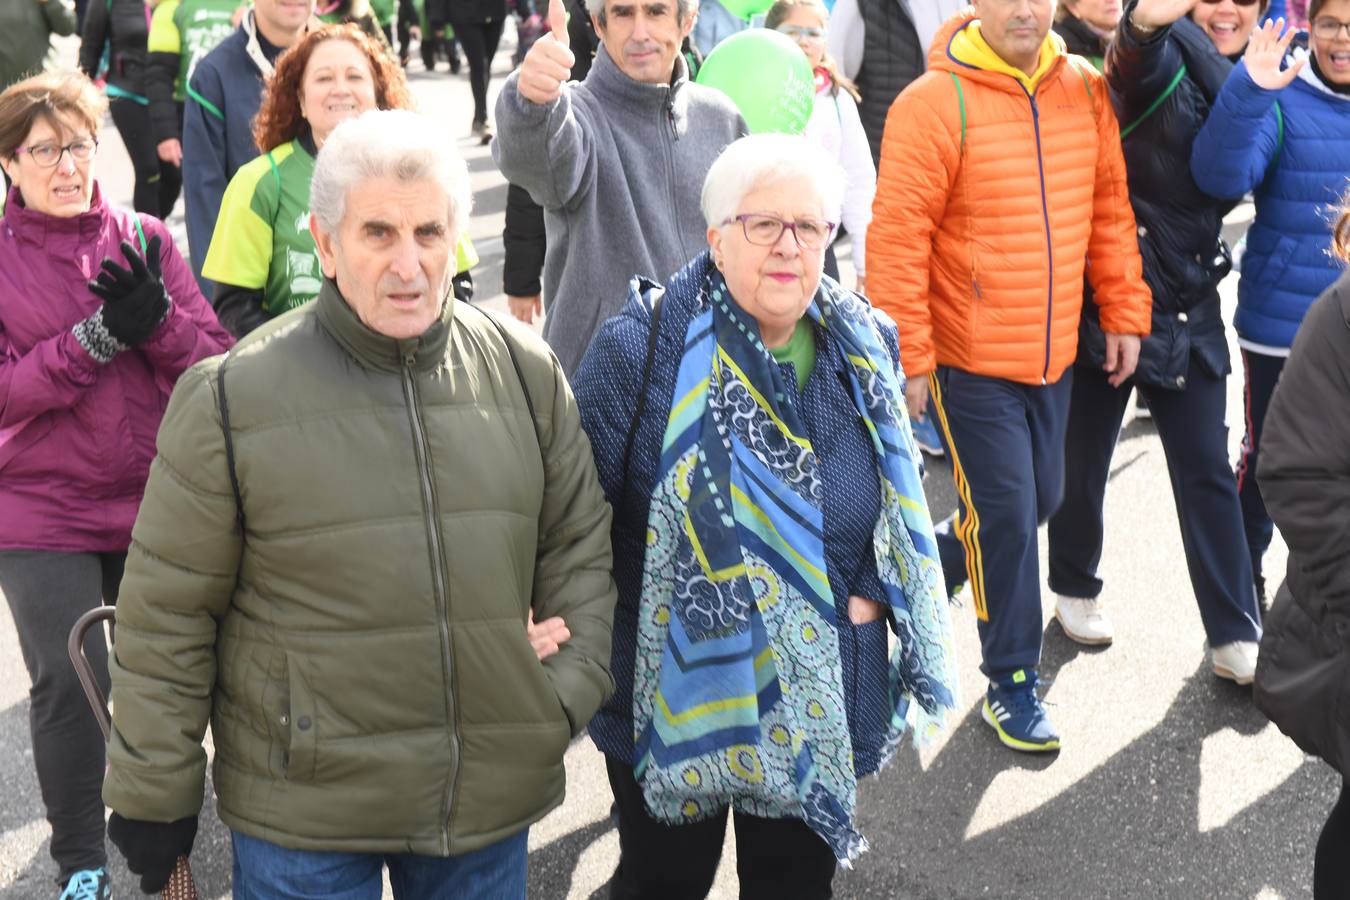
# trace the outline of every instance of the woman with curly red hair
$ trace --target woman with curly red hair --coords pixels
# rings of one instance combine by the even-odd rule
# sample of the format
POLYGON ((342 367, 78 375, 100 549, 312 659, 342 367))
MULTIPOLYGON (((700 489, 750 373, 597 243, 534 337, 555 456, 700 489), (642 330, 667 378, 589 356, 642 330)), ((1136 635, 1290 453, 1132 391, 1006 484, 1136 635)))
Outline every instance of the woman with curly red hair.
POLYGON ((239 169, 227 188, 202 273, 218 284, 213 302, 222 325, 239 337, 278 315, 301 305, 317 296, 322 277, 309 224, 309 191, 317 153, 337 124, 372 109, 410 109, 414 105, 402 71, 384 48, 354 24, 336 24, 314 29, 277 59, 274 75, 269 79, 254 127, 255 140, 262 155, 239 169))

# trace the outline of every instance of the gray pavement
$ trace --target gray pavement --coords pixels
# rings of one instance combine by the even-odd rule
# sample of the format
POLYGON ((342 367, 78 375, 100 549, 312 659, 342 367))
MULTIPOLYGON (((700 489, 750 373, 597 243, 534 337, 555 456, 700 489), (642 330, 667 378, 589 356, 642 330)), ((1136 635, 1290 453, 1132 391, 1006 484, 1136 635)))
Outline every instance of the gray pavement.
MULTIPOLYGON (((1107 498, 1104 599, 1117 625, 1116 645, 1099 651, 1072 644, 1052 621, 1053 597, 1046 590, 1043 677, 1054 681, 1046 694, 1065 746, 1056 756, 1030 757, 1003 749, 978 717, 982 689, 974 615, 969 603, 954 611, 962 681, 960 707, 944 737, 919 752, 906 748, 884 772, 860 785, 860 818, 872 849, 835 881, 840 898, 1309 898, 1315 837, 1340 785, 1330 768, 1303 755, 1253 708, 1249 691, 1214 678, 1208 666, 1203 633, 1187 576, 1162 449, 1150 422, 1128 420, 1117 449, 1107 498)), ((33 771, 26 721, 28 684, 6 606, 0 606, 0 900, 53 897, 45 820, 33 771)), ((568 750, 568 800, 531 831, 530 897, 545 900, 602 897, 617 858, 617 836, 608 819, 610 800, 601 757, 584 737, 568 750)), ((477 202, 469 231, 484 261, 475 274, 481 301, 499 309, 505 186, 486 149, 468 139, 471 109, 466 78, 423 74, 417 62, 410 78, 423 111, 442 117, 465 136, 459 143, 472 173, 477 202)), ((204 898, 230 896, 228 836, 208 800, 193 860, 204 898)), ((131 169, 109 123, 98 170, 111 199, 130 206, 131 169)), ((948 467, 934 461, 926 481, 935 519, 949 513, 954 502, 948 467)), ((734 844, 730 834, 713 898, 735 898, 734 844)), ((1240 376, 1230 379, 1230 443, 1236 452, 1241 420, 1240 376)), ((136 895, 135 884, 115 858, 112 866, 119 895, 136 895)), ((1266 565, 1273 582, 1283 569, 1286 551, 1277 538, 1266 565)), ((1252 211, 1243 206, 1230 217, 1230 235, 1240 236, 1252 211)), ((510 34, 497 57, 497 85, 509 66, 510 34)), ((1223 285, 1230 314, 1236 279, 1223 285)))

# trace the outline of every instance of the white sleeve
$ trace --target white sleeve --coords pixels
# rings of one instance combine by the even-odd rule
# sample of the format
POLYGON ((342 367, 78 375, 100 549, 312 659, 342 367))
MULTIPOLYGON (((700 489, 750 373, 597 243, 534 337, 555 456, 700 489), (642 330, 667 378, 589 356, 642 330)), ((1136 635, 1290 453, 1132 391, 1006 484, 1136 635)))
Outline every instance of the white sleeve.
POLYGON ((873 200, 876 190, 876 172, 867 138, 853 97, 841 89, 836 99, 840 115, 841 140, 840 145, 840 163, 845 170, 846 186, 841 221, 851 236, 853 265, 860 276, 865 273, 865 247, 867 229, 872 217, 873 200))
POLYGON ((863 61, 865 23, 861 16, 857 0, 837 0, 830 14, 829 26, 827 32, 827 51, 834 60, 843 74, 851 80, 856 78, 863 61))

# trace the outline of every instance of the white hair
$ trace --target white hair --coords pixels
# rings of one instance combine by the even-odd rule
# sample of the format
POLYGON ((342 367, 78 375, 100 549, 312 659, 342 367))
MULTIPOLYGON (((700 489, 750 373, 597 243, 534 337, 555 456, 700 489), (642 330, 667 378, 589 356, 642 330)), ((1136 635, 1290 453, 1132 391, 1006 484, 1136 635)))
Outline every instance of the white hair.
POLYGON ((357 184, 373 178, 388 177, 403 182, 431 180, 442 185, 448 205, 448 221, 452 232, 459 232, 467 222, 472 206, 472 196, 466 163, 454 149, 456 140, 445 127, 431 118, 406 110, 373 110, 340 124, 329 136, 318 155, 310 189, 311 214, 325 232, 335 234, 345 214, 348 194, 357 184))
POLYGON ((744 197, 755 190, 798 178, 808 180, 820 200, 822 216, 832 222, 839 223, 845 188, 845 174, 841 166, 817 144, 802 136, 774 133, 764 133, 743 137, 730 144, 710 167, 701 193, 701 208, 709 226, 720 227, 735 215, 744 197))
MULTIPOLYGON (((688 20, 689 16, 697 12, 699 5, 698 0, 676 0, 676 20, 682 25, 688 20)), ((602 27, 607 26, 605 8, 606 0, 584 0, 585 9, 587 13, 598 19, 602 27)), ((638 3, 642 0, 631 0, 631 2, 638 3)))

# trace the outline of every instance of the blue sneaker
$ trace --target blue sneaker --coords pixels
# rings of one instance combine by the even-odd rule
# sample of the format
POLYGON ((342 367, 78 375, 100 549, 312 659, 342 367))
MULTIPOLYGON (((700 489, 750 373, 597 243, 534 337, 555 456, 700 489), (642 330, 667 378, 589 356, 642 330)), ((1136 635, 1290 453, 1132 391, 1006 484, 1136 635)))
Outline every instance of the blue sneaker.
POLYGON ((911 419, 911 428, 916 443, 923 452, 936 458, 945 456, 941 441, 936 428, 933 423, 933 417, 931 413, 920 420, 911 419))
POLYGON ((74 873, 68 881, 64 890, 60 896, 60 900, 108 900, 111 896, 111 883, 105 868, 90 870, 84 870, 74 873))
POLYGON ((1012 749, 1024 752, 1046 752, 1060 750, 1060 736, 1048 719, 1043 703, 1035 691, 1038 681, 1035 671, 1022 668, 1001 682, 991 682, 982 709, 982 717, 996 732, 1001 742, 1012 749))

